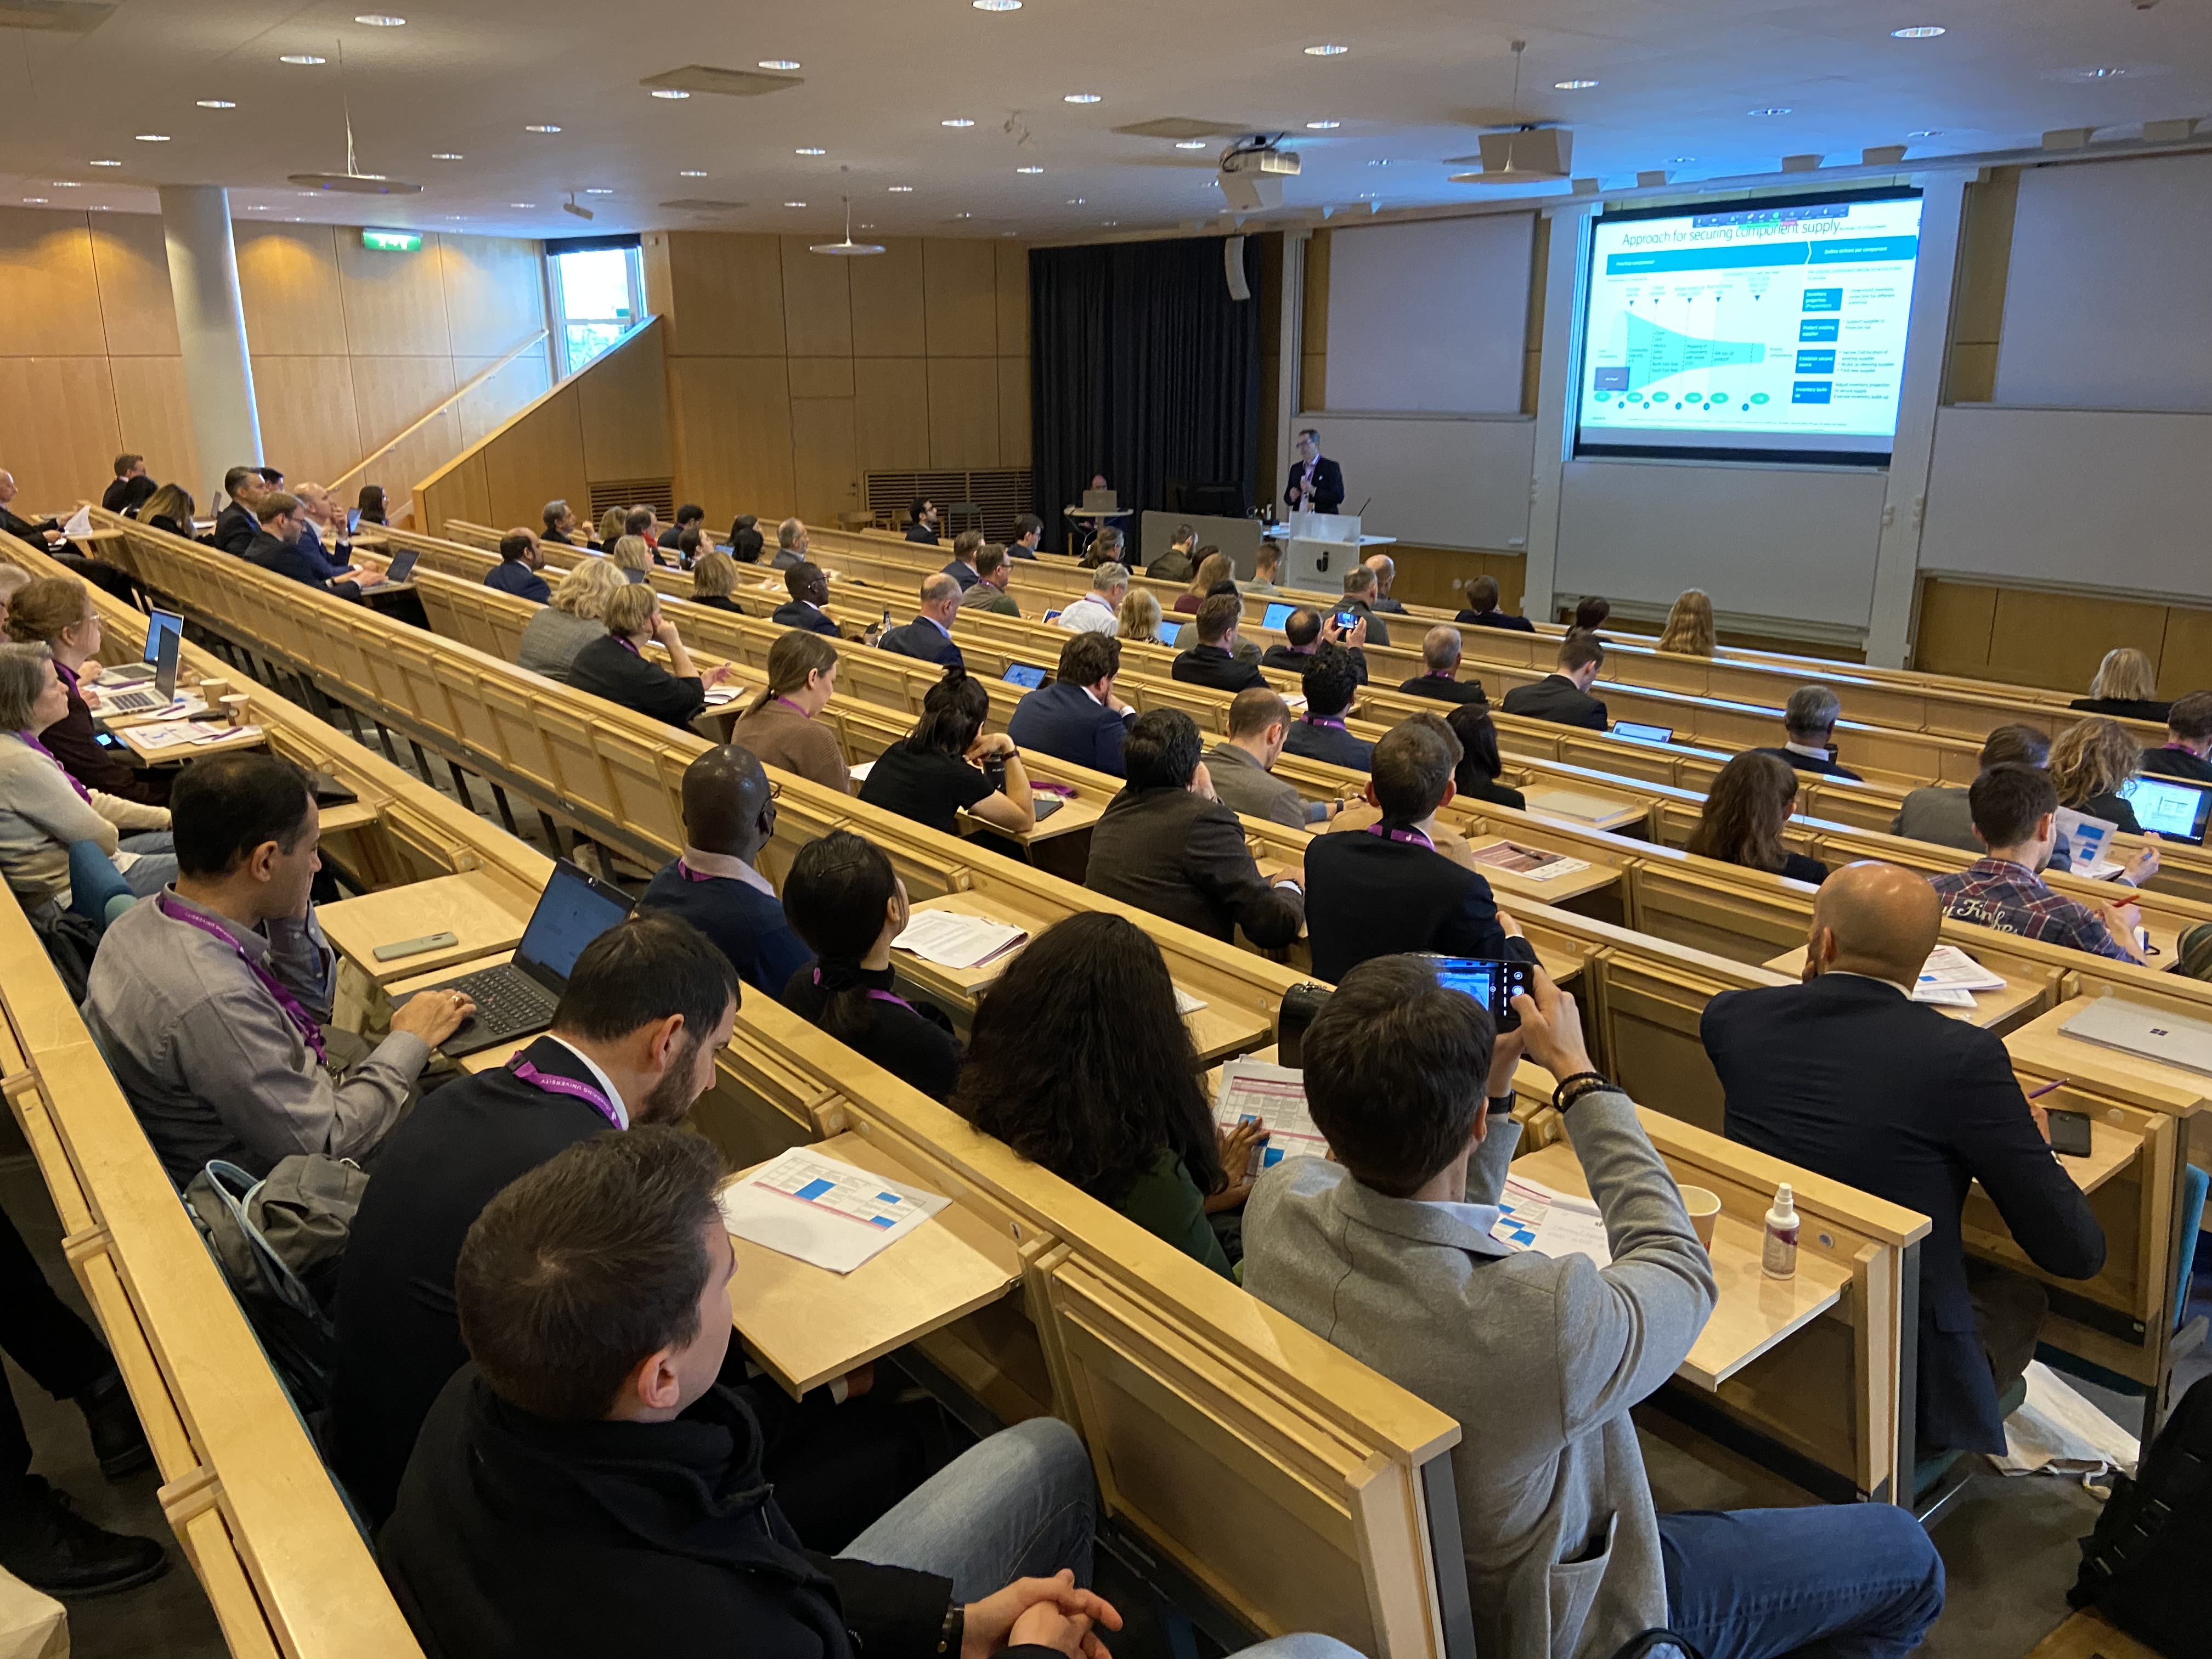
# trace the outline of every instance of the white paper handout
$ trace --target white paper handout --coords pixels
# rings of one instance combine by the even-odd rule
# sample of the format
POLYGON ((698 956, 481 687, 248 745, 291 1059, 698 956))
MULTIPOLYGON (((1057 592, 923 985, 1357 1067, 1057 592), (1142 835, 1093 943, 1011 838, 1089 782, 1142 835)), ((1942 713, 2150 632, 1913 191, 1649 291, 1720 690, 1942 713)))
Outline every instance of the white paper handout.
POLYGON ((1620 810, 1625 802, 1561 789, 1538 793, 1528 796, 1529 810, 1541 816, 1557 816, 1592 823, 1620 810))
POLYGON ((1257 1117, 1265 1124, 1269 1139, 1254 1150, 1245 1174, 1252 1177, 1288 1157, 1327 1157, 1328 1145, 1311 1120, 1305 1101, 1302 1071, 1251 1060, 1237 1059, 1221 1066, 1215 1109, 1216 1125, 1225 1129, 1257 1117))
POLYGON ((978 967, 1027 940, 1027 933, 1018 927, 981 917, 942 909, 913 911, 908 927, 893 940, 894 948, 904 950, 940 966, 957 970, 978 967))
POLYGON ((1492 1236, 1517 1251, 1531 1250, 1554 1258, 1574 1253, 1587 1255, 1601 1268, 1610 1265, 1610 1249, 1602 1218, 1594 1201, 1563 1193, 1521 1176, 1508 1176, 1499 1203, 1500 1218, 1492 1226, 1492 1236))
POLYGON ((1190 994, 1176 986, 1174 990, 1178 1016, 1186 1018, 1206 1007, 1208 1002, 1190 994))
POLYGON ((839 1273, 850 1273, 948 1206, 950 1199, 898 1183, 805 1147, 797 1147, 721 1189, 717 1199, 727 1231, 736 1237, 839 1273))
POLYGON ((1924 963, 1912 991, 1912 1000, 1937 1006, 1971 1009, 1977 1006, 1974 991, 2005 989, 2008 982, 2001 976, 1985 969, 1954 945, 1937 945, 1924 963))
POLYGON ((2057 809, 2057 829, 2069 854, 2072 873, 2087 879, 2104 880, 2118 875, 2125 866, 2105 855, 2117 830, 2117 823, 2061 806, 2057 809))
POLYGON ((90 507, 88 504, 80 506, 62 526, 64 536, 73 538, 89 535, 94 528, 90 515, 90 507))
POLYGON ((1586 861, 1503 840, 1473 850, 1473 856, 1479 863, 1516 874, 1531 880, 1544 881, 1590 868, 1586 861))
POLYGON ((234 727, 219 723, 195 720, 180 720, 133 729, 131 741, 141 749, 150 750, 185 745, 200 745, 258 733, 258 726, 234 727))

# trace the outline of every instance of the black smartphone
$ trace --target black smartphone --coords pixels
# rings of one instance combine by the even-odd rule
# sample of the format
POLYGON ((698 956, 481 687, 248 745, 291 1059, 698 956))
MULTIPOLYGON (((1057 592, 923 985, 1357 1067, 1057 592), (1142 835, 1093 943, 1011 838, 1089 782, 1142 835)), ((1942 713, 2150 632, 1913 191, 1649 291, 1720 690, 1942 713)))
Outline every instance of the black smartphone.
POLYGON ((1518 1029, 1519 1017, 1510 1004, 1513 996, 1533 994, 1533 964, 1518 961, 1430 955, 1428 958, 1445 988, 1459 990, 1476 999, 1491 1014, 1496 1029, 1502 1031, 1518 1029))
POLYGON ((2045 1108, 2045 1116, 2049 1128, 2051 1145, 2055 1152, 2063 1156, 2084 1158, 2092 1152, 2092 1131, 2090 1117, 2086 1114, 2054 1108, 2045 1108))

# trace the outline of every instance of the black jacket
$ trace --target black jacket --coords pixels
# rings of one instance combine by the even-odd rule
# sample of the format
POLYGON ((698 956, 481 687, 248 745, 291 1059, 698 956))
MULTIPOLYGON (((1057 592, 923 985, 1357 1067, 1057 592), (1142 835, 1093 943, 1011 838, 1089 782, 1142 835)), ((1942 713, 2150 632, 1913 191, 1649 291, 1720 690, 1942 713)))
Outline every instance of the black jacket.
POLYGON ((2138 768, 2142 773, 2203 784, 2212 784, 2212 763, 2182 748, 2170 744, 2161 747, 2145 750, 2138 768))
POLYGON ((1530 633, 1535 632, 1534 623, 1528 617, 1511 615, 1497 611, 1480 612, 1464 608, 1454 619, 1458 623, 1530 633))
POLYGON ((1812 775, 1837 777, 1848 781, 1860 781, 1860 775, 1827 757, 1818 758, 1797 753, 1784 747, 1766 747, 1762 752, 1772 754, 1798 771, 1812 775))
MULTIPOLYGON (((1312 463, 1314 496, 1311 510, 1324 514, 1335 514, 1341 507, 1345 492, 1340 466, 1336 461, 1322 456, 1312 463)), ((1296 509, 1297 488, 1306 479, 1307 464, 1302 461, 1292 465, 1284 495, 1285 502, 1296 509)))
MULTIPOLYGON (((464 1237, 486 1204, 505 1186, 570 1146, 611 1127, 593 1106, 580 1099, 544 1091, 497 1069, 457 1079, 428 1096, 387 1137, 353 1225, 340 1270, 337 1310, 338 1365, 331 1432, 335 1468, 373 1527, 390 1514, 422 1419, 466 1355, 458 1326, 452 1281, 464 1237)), ((540 1037, 523 1054, 543 1072, 589 1084, 592 1073, 562 1043, 540 1037)))
POLYGON ((1371 763, 1372 744, 1349 733, 1344 727, 1303 716, 1292 719, 1285 736, 1285 753, 1365 772, 1371 763))
MULTIPOLYGON (((394 1516, 380 1539, 379 1559, 395 1597, 429 1659, 562 1659, 645 1653, 662 1659, 932 1659, 951 1598, 951 1582, 928 1573, 808 1553, 779 1509, 762 1468, 763 1434, 738 1396, 716 1386, 672 1423, 555 1423, 501 1401, 471 1364, 453 1377, 428 1417, 394 1516)), ((1025 1659, 1048 1650, 1020 1647, 1007 1653, 1025 1659)))
POLYGON ((609 634, 587 642, 577 653, 569 670, 568 684, 574 689, 592 693, 647 716, 687 730, 705 703, 705 690, 699 675, 679 678, 609 634))
MULTIPOLYGON (((1260 658, 1258 665, 1264 670, 1273 670, 1302 676, 1311 663, 1315 652, 1311 647, 1303 652, 1295 649, 1284 641, 1268 647, 1260 658)), ((1364 648, 1347 647, 1354 661, 1358 682, 1364 685, 1368 680, 1368 667, 1364 648)))
POLYGON ((937 531, 933 528, 917 522, 910 522, 904 527, 904 536, 907 542, 934 545, 938 544, 939 538, 937 531))
POLYGON ((1499 925, 1495 902, 1487 879, 1431 848, 1358 830, 1317 835, 1309 847, 1304 865, 1310 888, 1306 921, 1315 976, 1334 984, 1358 963, 1378 956, 1422 951, 1489 958, 1535 959, 1525 943, 1510 939, 1499 925))
POLYGON ((1187 582, 1195 574, 1195 567, 1189 551, 1171 548, 1169 552, 1154 560, 1142 573, 1149 579, 1187 582))
POLYGON ((980 574, 975 567, 957 557, 942 568, 939 574, 951 576, 958 583, 963 592, 980 580, 980 574))
POLYGON ((1171 677, 1175 681, 1194 684, 1233 693, 1267 683, 1256 665, 1241 660, 1221 646, 1200 643, 1180 653, 1171 664, 1171 677))
POLYGON ((1486 692, 1479 680, 1461 680, 1448 673, 1424 673, 1404 681, 1398 689, 1401 693, 1453 704, 1486 703, 1486 692))
POLYGON ((2114 718, 2136 720, 2156 725, 2165 725, 2170 714, 2171 703, 2153 700, 2114 699, 2089 697, 2074 700, 2068 705, 2071 710, 2114 718))
POLYGON ((800 629, 836 638, 840 636, 839 626, 825 612, 806 601, 792 599, 777 607, 769 619, 779 626, 800 629))
POLYGON ((329 573, 341 567, 299 543, 287 543, 270 532, 258 530, 242 550, 242 556, 258 568, 349 599, 359 599, 362 590, 356 581, 332 577, 329 573))
POLYGON ((1728 1137, 1930 1217, 1933 1229, 1922 1244, 1917 1397, 1920 1437, 1931 1445, 1994 1452, 2005 1447, 1990 1366, 1980 1345, 1966 1272, 1960 1214, 1970 1182, 1978 1178, 2017 1243, 2038 1267, 2064 1279, 2088 1279, 2103 1267, 2106 1238, 2087 1203, 2039 1134, 2000 1038, 1908 999, 1893 987, 1864 978, 1827 974, 1807 984, 1724 992, 1708 1004, 1700 1024, 1705 1045, 1725 1090, 1728 1137))
POLYGON ((1554 672, 1541 680, 1507 690, 1500 706, 1504 713, 1583 727, 1603 733, 1607 728, 1608 719, 1605 703, 1581 690, 1566 677, 1554 672))
POLYGON ((218 516, 210 538, 211 544, 222 550, 242 556, 258 533, 258 524, 254 514, 238 502, 233 501, 218 516))
POLYGON ((1178 787, 1123 787, 1093 828, 1085 886, 1225 942, 1240 926, 1254 945, 1265 949, 1288 945, 1304 921, 1304 904, 1296 890, 1271 885, 1262 879, 1247 846, 1238 817, 1225 805, 1178 787))
MULTIPOLYGON (((846 1042, 847 1046, 922 1093, 942 1102, 950 1097, 957 1079, 962 1052, 948 1016, 928 1000, 908 998, 906 1006, 870 999, 868 1029, 846 1042)), ((787 1008, 819 1028, 830 996, 815 981, 815 969, 810 965, 793 971, 781 988, 781 1000, 787 1008)), ((895 990, 895 975, 890 969, 873 972, 862 969, 861 981, 867 989, 888 992, 895 990)))
POLYGON ((944 666, 964 666, 964 659, 958 647, 928 617, 919 616, 904 626, 887 630, 880 639, 881 648, 944 666))

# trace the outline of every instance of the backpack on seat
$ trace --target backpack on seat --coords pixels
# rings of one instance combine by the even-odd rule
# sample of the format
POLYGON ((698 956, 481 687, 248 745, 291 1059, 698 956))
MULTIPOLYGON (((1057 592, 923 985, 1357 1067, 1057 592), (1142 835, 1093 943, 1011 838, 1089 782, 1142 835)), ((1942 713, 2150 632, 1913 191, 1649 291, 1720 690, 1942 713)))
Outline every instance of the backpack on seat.
POLYGON ((2212 1554, 2212 1376, 2194 1383, 2148 1449, 2135 1479, 2120 1476, 2092 1534, 2081 1541, 2084 1561, 2068 1600, 2076 1609, 2094 1607, 2108 1622, 2156 1649, 2166 1659, 2212 1659, 2212 1604, 2207 1603, 2200 1575, 2212 1554))

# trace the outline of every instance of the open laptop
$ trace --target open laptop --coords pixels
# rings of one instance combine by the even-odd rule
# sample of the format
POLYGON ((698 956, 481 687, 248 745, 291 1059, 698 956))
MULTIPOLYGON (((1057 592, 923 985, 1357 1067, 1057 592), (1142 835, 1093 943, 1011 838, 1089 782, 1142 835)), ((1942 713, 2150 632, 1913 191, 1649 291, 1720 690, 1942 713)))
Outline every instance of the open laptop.
POLYGON ((1046 670, 1040 666, 1015 662, 1007 666, 1003 678, 1007 682, 1031 690, 1040 688, 1044 683, 1046 670))
POLYGON ((1269 630, 1282 630, 1296 605, 1287 602, 1270 602, 1265 608, 1261 626, 1269 630))
POLYGON ((1653 725, 1617 720, 1611 728, 1611 735, 1635 741, 1656 744, 1670 744, 1674 738, 1674 729, 1653 725))
POLYGON ((103 693, 100 700, 100 715, 149 714, 165 708, 174 702, 181 641, 180 632, 164 629, 149 637, 155 641, 158 653, 150 688, 143 685, 103 693))
POLYGON ((2123 784, 2118 793, 2130 803, 2142 831, 2200 846, 2203 846, 2209 822, 2212 822, 2212 787, 2154 775, 2141 775, 2123 784))
POLYGON ((1111 489, 1086 489, 1083 492, 1082 510, 1087 513, 1115 513, 1119 512, 1117 491, 1111 489))
POLYGON ((2212 1075, 2212 1025, 2110 995, 2087 1000, 2084 1006, 2058 1029, 2066 1036, 2186 1069, 2212 1075))
POLYGON ((1158 637, 1160 643, 1165 646, 1174 646, 1177 643, 1182 623, 1163 621, 1157 628, 1158 637))
POLYGON ((475 1014, 439 1047, 449 1056, 460 1057, 547 1029, 578 957, 587 944, 628 917, 634 902, 618 889, 593 878, 570 861, 556 860, 553 874, 509 963, 464 974, 423 989, 459 989, 476 1004, 475 1014))
POLYGON ((179 614, 157 610, 151 611, 142 661, 109 669, 101 678, 102 684, 115 685, 132 684, 153 678, 158 665, 162 639, 165 635, 180 635, 183 620, 179 614))
POLYGON ((403 583, 410 580, 420 556, 418 550, 410 549, 398 551, 392 558, 387 568, 384 582, 379 586, 388 586, 403 583))

